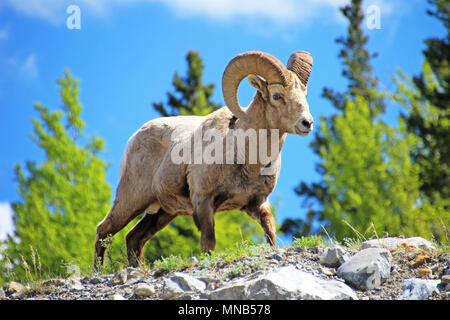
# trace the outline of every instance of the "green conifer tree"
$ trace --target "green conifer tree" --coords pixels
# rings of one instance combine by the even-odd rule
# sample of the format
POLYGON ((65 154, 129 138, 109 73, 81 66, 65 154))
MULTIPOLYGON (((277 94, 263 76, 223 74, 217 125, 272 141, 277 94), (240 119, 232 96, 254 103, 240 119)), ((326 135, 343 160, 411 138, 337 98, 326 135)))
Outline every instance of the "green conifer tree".
MULTIPOLYGON (((355 0, 340 9, 342 13, 349 22, 346 37, 340 37, 335 41, 343 46, 338 56, 342 60, 343 68, 342 74, 348 81, 348 86, 345 92, 340 93, 331 88, 324 88, 322 96, 331 102, 334 108, 339 112, 343 112, 348 100, 354 101, 357 96, 363 97, 367 101, 372 119, 386 109, 383 101, 376 89, 378 82, 377 78, 373 75, 373 69, 369 61, 378 54, 371 54, 366 48, 368 37, 364 34, 361 26, 364 18, 362 7, 362 0, 355 0)), ((296 218, 287 218, 282 225, 282 231, 298 235, 308 235, 318 230, 317 222, 325 220, 321 205, 333 200, 327 182, 323 180, 309 184, 302 182, 295 188, 295 192, 304 199, 303 205, 308 208, 306 219, 296 218)), ((321 150, 329 151, 328 141, 321 130, 316 130, 314 139, 310 145, 314 153, 321 157, 321 150)), ((338 113, 325 117, 321 117, 319 124, 327 126, 329 134, 336 137, 338 134, 334 125, 335 119, 338 113)), ((326 172, 322 163, 317 163, 316 172, 323 176, 326 172)))
POLYGON ((163 116, 186 115, 192 115, 205 116, 221 107, 210 99, 213 94, 214 84, 203 85, 203 79, 202 81, 204 65, 202 60, 197 51, 192 50, 187 53, 186 59, 188 64, 187 76, 184 78, 179 76, 177 72, 175 72, 172 82, 175 89, 175 93, 167 92, 168 101, 166 106, 162 103, 153 103, 153 108, 163 116), (170 106, 170 112, 168 109, 170 106))
MULTIPOLYGON (((404 107, 409 112, 402 114, 401 118, 411 135, 415 137, 415 143, 410 146, 409 152, 418 169, 420 180, 420 206, 422 219, 426 220, 431 233, 436 240, 448 243, 448 227, 450 223, 450 198, 448 197, 449 185, 442 182, 449 178, 448 171, 448 160, 442 158, 448 150, 448 145, 438 145, 449 139, 444 133, 449 131, 448 111, 435 105, 424 97, 414 80, 409 77, 399 70, 398 75, 393 78, 396 84, 396 91, 392 95, 392 99, 404 107), (412 123, 420 124, 414 131, 412 123), (431 129, 438 138, 434 139, 431 129), (428 135, 422 135, 428 130, 428 135)), ((434 88, 438 89, 439 85, 428 62, 424 60, 421 74, 425 86, 430 89, 434 88)))
POLYGON ((323 177, 320 182, 308 184, 302 182, 295 190, 298 195, 304 198, 304 205, 308 207, 307 219, 285 219, 281 230, 298 235, 310 234, 318 231, 319 224, 323 224, 332 235, 339 239, 356 236, 350 225, 361 233, 373 231, 373 226, 378 233, 432 236, 431 230, 427 222, 429 217, 420 215, 418 208, 420 180, 418 166, 409 158, 409 149, 416 144, 415 136, 407 134, 405 122, 401 118, 397 128, 392 128, 382 121, 381 116, 385 109, 386 94, 377 90, 378 82, 370 65, 370 58, 376 56, 369 53, 365 47, 368 39, 363 33, 361 26, 364 16, 362 10, 362 0, 352 0, 350 4, 340 10, 349 21, 348 36, 336 41, 344 46, 339 55, 344 65, 343 76, 349 80, 347 91, 338 94, 331 89, 325 88, 322 96, 330 101, 337 110, 335 114, 320 119, 320 127, 311 145, 314 151, 321 159, 316 171, 323 177))
POLYGON ((104 181, 108 165, 99 156, 105 145, 104 141, 97 136, 89 137, 83 131, 85 124, 80 117, 82 106, 79 101, 79 82, 66 70, 64 76, 57 81, 62 102, 62 110, 52 111, 38 103, 34 106, 39 115, 38 119, 33 117, 34 133, 31 137, 45 154, 45 160, 39 163, 27 161, 25 171, 19 163, 14 170, 21 199, 13 204, 14 212, 13 220, 15 228, 14 235, 9 237, 4 243, 5 249, 4 256, 0 263, 0 276, 11 275, 18 280, 24 280, 32 274, 39 272, 42 277, 65 274, 64 265, 69 264, 79 266, 81 272, 91 267, 93 246, 96 235, 96 225, 109 209, 111 198, 110 186, 104 181))
POLYGON ((423 182, 421 189, 431 202, 450 199, 450 92, 450 0, 428 0, 430 4, 434 6, 434 11, 428 9, 428 14, 435 17, 443 23, 446 33, 443 38, 435 37, 425 40, 426 49, 422 52, 426 60, 421 73, 413 78, 414 86, 413 90, 417 92, 414 99, 407 109, 408 113, 402 115, 407 121, 407 126, 409 131, 419 136, 420 140, 417 149, 411 150, 412 157, 421 167, 420 175, 423 182))

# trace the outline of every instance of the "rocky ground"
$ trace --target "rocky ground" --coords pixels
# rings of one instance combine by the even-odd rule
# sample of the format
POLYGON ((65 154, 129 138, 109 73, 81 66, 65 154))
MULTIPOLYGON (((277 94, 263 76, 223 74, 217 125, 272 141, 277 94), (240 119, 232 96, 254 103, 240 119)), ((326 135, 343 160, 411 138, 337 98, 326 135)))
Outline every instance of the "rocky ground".
POLYGON ((230 261, 223 259, 199 260, 193 257, 189 266, 173 271, 163 271, 159 269, 148 270, 128 268, 109 275, 91 275, 66 279, 52 279, 25 286, 16 282, 7 283, 0 291, 0 300, 18 299, 47 300, 61 299, 68 300, 80 299, 87 300, 170 299, 184 299, 188 300, 205 299, 217 300, 228 299, 324 299, 329 300, 352 299, 372 300, 413 299, 446 300, 450 299, 450 252, 438 249, 432 243, 422 238, 386 238, 366 241, 356 249, 337 245, 305 247, 297 246, 272 249, 266 246, 254 246, 250 253, 236 260, 230 261))

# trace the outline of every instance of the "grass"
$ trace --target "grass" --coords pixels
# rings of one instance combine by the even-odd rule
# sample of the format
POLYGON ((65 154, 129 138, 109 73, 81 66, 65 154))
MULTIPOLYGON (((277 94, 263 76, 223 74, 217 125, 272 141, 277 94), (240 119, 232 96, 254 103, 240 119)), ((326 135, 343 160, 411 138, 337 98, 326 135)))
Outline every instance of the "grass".
POLYGON ((155 268, 162 272, 168 272, 185 269, 186 268, 190 266, 195 263, 189 258, 178 255, 171 255, 167 257, 163 257, 159 260, 156 260, 153 264, 154 268, 155 268))
MULTIPOLYGON (((227 265, 245 257, 258 257, 272 248, 268 243, 254 244, 247 242, 249 241, 244 241, 237 244, 233 247, 220 252, 213 251, 209 254, 201 254, 197 262, 195 262, 189 257, 185 257, 177 255, 172 255, 168 257, 157 260, 153 263, 153 267, 162 272, 168 272, 182 270, 195 264, 197 264, 199 269, 205 269, 212 268, 218 265, 227 265)), ((236 270, 240 269, 237 263, 236 270)))
POLYGON ((293 246, 296 247, 308 247, 323 246, 327 244, 327 242, 322 236, 318 235, 312 235, 307 237, 303 236, 299 238, 294 238, 293 242, 293 246))
MULTIPOLYGON (((189 256, 173 255, 156 260, 152 264, 147 262, 140 266, 141 269, 152 269, 159 273, 166 273, 184 270, 190 267, 194 267, 196 273, 208 272, 208 270, 228 266, 225 276, 230 278, 249 273, 264 267, 265 263, 264 255, 273 248, 267 243, 254 244, 248 241, 242 241, 223 251, 214 251, 209 254, 201 254, 195 259, 189 256), (251 259, 243 262, 243 258, 251 259)), ((30 257, 21 256, 19 267, 23 270, 22 276, 8 268, 4 269, 4 274, 0 276, 0 286, 9 281, 27 282, 31 288, 46 280, 56 278, 70 278, 74 276, 80 277, 104 274, 110 274, 127 267, 127 256, 122 252, 122 257, 114 259, 107 253, 103 265, 98 272, 88 271, 81 272, 74 263, 63 262, 59 271, 50 273, 44 270, 38 251, 31 247, 30 257)), ((293 239, 293 247, 318 247, 330 244, 338 244, 350 248, 360 248, 362 243, 367 238, 349 224, 347 225, 356 233, 354 238, 347 237, 339 241, 333 238, 324 230, 326 236, 318 235, 304 236, 293 239)), ((450 253, 450 246, 448 241, 437 242, 432 240, 439 253, 450 253)), ((111 239, 106 239, 102 245, 110 252, 111 239)), ((377 233, 372 223, 370 228, 378 239, 377 233)), ((1 256, 7 262, 11 260, 6 256, 1 256)))
POLYGON ((100 239, 101 246, 105 248, 106 251, 104 259, 103 265, 100 264, 100 261, 96 261, 96 270, 99 270, 95 273, 104 273, 109 274, 114 273, 122 269, 128 265, 128 260, 126 255, 122 249, 121 249, 119 257, 114 259, 112 256, 112 252, 111 248, 112 246, 113 236, 109 235, 104 239, 100 239))
POLYGON ((0 257, 4 263, 2 267, 3 274, 0 274, 0 287, 10 281, 15 281, 28 284, 32 288, 38 286, 40 282, 53 278, 61 277, 62 276, 60 271, 49 270, 45 270, 41 262, 41 258, 38 252, 34 247, 30 245, 30 252, 29 256, 22 255, 14 263, 4 252, 0 252, 0 257))

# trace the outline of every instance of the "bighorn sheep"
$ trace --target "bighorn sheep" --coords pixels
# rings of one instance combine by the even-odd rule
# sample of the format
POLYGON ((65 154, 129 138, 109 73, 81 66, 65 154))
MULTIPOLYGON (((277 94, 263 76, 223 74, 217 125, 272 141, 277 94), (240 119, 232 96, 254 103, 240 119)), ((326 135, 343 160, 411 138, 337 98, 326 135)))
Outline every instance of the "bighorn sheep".
MULTIPOLYGON (((120 175, 114 203, 106 217, 97 227, 94 264, 102 263, 105 249, 101 244, 101 240, 119 231, 141 213, 147 212, 126 236, 127 253, 130 264, 135 265, 142 261, 144 244, 178 215, 191 215, 201 234, 201 251, 208 252, 215 249, 214 213, 219 211, 240 209, 258 221, 264 230, 267 241, 276 247, 274 219, 271 212, 268 197, 276 185, 281 163, 280 152, 287 133, 291 133, 306 136, 313 130, 313 121, 306 98, 308 81, 312 65, 312 56, 306 52, 297 52, 291 55, 286 67, 276 58, 264 52, 250 51, 239 55, 232 59, 224 72, 222 80, 223 95, 227 106, 203 117, 185 116, 158 118, 145 123, 128 141, 120 167, 120 175), (215 129, 224 146, 229 130, 255 130, 269 136, 269 130, 279 133, 275 143, 278 147, 267 162, 252 163, 248 160, 250 147, 243 150, 232 149, 238 154, 233 163, 174 163, 172 158, 174 149, 185 143, 191 144, 192 139, 198 132, 215 129), (257 91, 250 105, 245 109, 241 108, 236 95, 239 85, 245 76, 257 91), (274 169, 271 175, 261 174, 262 170, 270 166, 274 169), (243 161, 236 163, 238 157, 243 161), (174 138, 174 132, 180 133, 174 138)), ((219 148, 224 158, 231 149, 219 148)), ((271 149, 258 143, 252 147, 271 149)), ((207 142, 203 138, 200 143, 206 148, 207 142)))

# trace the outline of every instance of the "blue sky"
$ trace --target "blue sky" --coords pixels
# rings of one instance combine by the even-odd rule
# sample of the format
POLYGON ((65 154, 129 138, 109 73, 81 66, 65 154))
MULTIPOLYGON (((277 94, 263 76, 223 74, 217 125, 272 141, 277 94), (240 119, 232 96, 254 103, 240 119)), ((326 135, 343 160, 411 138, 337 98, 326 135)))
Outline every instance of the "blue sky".
MULTIPOLYGON (((314 63, 308 90, 308 99, 312 115, 320 127, 319 117, 334 112, 329 102, 320 97, 324 86, 343 91, 347 83, 341 75, 342 67, 337 57, 340 47, 334 42, 337 37, 345 35, 347 26, 338 9, 347 0, 246 0, 82 0, 2 0, 0 5, 0 238, 11 229, 9 203, 19 199, 13 173, 14 164, 43 160, 43 154, 28 136, 32 133, 31 118, 37 116, 32 103, 39 102, 55 110, 61 105, 55 80, 61 76, 67 67, 81 82, 82 117, 87 125, 86 132, 91 135, 96 133, 106 141, 106 151, 103 156, 111 165, 106 179, 115 191, 118 180, 118 169, 124 146, 130 135, 145 122, 158 116, 151 106, 152 102, 166 102, 166 91, 172 91, 171 81, 175 71, 184 76, 186 69, 186 52, 191 49, 197 50, 205 62, 204 81, 216 85, 213 101, 223 104, 220 83, 223 70, 231 58, 240 53, 251 50, 267 51, 285 63, 292 52, 301 50, 308 51, 313 55, 314 63), (79 5, 81 12, 81 30, 71 30, 66 27, 67 7, 72 4, 79 5)), ((425 0, 365 0, 364 7, 375 5, 381 12, 381 29, 369 29, 364 23, 364 31, 369 37, 368 50, 379 53, 379 57, 373 60, 374 69, 383 89, 394 89, 392 77, 398 67, 411 76, 420 72, 424 39, 445 34, 442 25, 425 13, 428 6, 425 0)), ((280 201, 277 214, 279 223, 287 217, 302 217, 306 213, 293 189, 300 181, 311 182, 319 178, 314 169, 318 159, 308 146, 314 136, 304 137, 289 135, 282 152, 283 163, 277 187, 271 197, 272 202, 280 201)), ((239 96, 242 105, 248 105, 255 91, 244 81, 240 87, 239 96)), ((399 108, 390 105, 385 118, 394 125, 399 108)))

